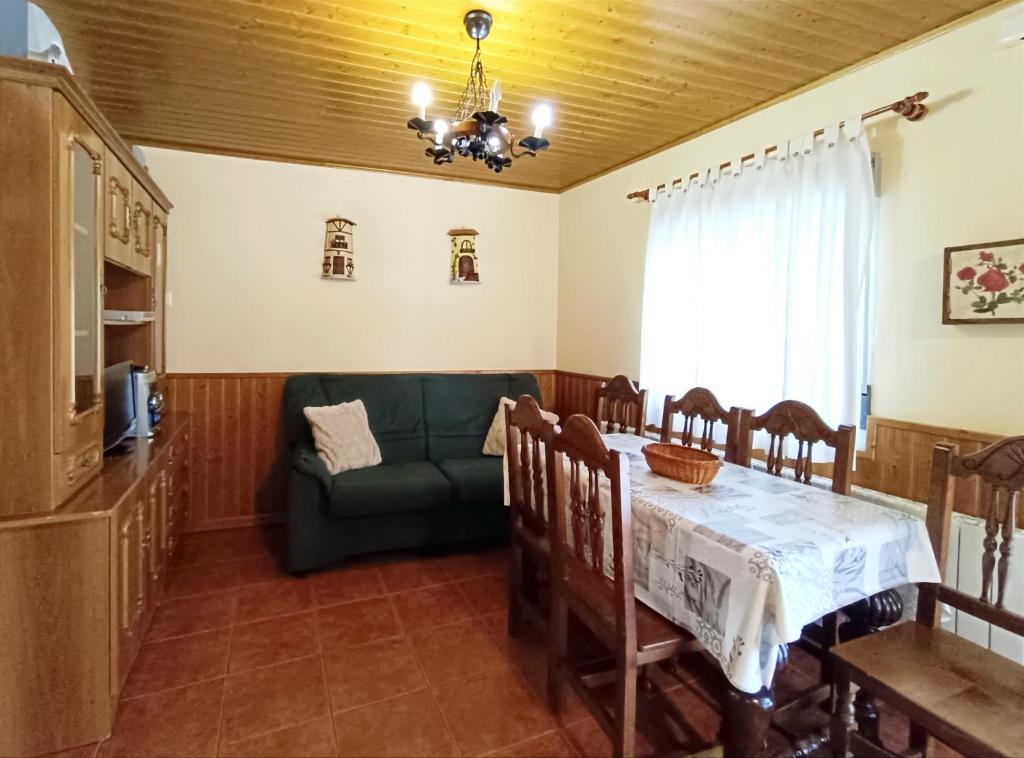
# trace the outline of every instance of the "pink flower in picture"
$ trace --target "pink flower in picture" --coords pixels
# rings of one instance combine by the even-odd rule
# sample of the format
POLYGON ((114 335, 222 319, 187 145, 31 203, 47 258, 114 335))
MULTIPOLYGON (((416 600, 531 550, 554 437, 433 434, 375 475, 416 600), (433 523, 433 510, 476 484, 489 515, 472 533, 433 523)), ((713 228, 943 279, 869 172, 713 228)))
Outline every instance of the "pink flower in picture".
POLYGON ((979 258, 984 262, 994 262, 994 254, 990 252, 983 251, 979 253, 979 258))
POLYGON ((1006 275, 1000 270, 995 268, 991 268, 977 278, 977 283, 984 289, 989 292, 999 292, 1005 289, 1009 286, 1009 281, 1006 275))
POLYGON ((1019 271, 1023 274, 1024 274, 1024 263, 1022 263, 1018 268, 1019 271))
MULTIPOLYGON (((957 277, 962 281, 970 281, 974 279, 977 273, 974 268, 969 266, 961 269, 957 272, 957 277)), ((1022 268, 1024 268, 1024 264, 1022 264, 1022 268)))

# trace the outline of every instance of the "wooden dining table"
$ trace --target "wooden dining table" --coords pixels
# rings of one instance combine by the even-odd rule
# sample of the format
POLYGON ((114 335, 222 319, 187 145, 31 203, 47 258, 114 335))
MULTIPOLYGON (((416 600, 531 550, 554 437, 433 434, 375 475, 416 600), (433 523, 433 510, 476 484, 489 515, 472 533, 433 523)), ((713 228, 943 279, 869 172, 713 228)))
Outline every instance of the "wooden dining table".
MULTIPOLYGON (((898 621, 904 608, 897 588, 911 583, 939 581, 940 575, 924 522, 907 513, 726 462, 710 485, 690 485, 652 473, 641 451, 652 440, 630 434, 603 434, 607 446, 629 457, 635 589, 637 599, 696 636, 719 665, 728 682, 722 734, 725 755, 757 755, 775 710, 773 689, 777 668, 786 660, 787 644, 800 639, 803 628, 840 609, 849 618, 847 636, 860 636, 898 621)), ((858 703, 858 721, 868 733, 877 728, 873 705, 865 694, 858 703)), ((606 530, 606 566, 612 566, 610 530, 606 530)), ((609 512, 609 500, 602 494, 604 509, 609 512)))

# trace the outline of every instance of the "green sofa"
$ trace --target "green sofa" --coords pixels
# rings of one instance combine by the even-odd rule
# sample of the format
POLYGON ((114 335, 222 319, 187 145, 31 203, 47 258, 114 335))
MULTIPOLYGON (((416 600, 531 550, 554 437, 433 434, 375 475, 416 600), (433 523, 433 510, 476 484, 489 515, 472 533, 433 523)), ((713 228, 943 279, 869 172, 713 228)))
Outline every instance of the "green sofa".
POLYGON ((360 553, 507 538, 508 518, 503 502, 502 458, 482 455, 482 447, 501 398, 530 394, 540 401, 539 388, 534 374, 401 374, 357 375, 311 374, 291 376, 284 385, 283 420, 289 458, 287 564, 290 572, 308 571, 360 553), (317 454, 303 408, 347 402, 362 399, 383 460, 380 465, 331 476, 317 454))

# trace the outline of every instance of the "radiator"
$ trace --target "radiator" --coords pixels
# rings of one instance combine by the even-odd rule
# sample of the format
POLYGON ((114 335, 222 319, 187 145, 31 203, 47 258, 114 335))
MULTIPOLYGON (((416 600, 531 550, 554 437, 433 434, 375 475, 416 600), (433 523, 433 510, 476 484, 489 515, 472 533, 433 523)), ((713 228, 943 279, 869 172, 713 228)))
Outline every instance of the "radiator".
MULTIPOLYGON (((985 536, 984 521, 980 518, 953 513, 948 560, 945 569, 945 583, 975 597, 981 593, 983 541, 985 536)), ((945 607, 942 619, 942 627, 1018 663, 1024 664, 1024 638, 1001 629, 956 609, 945 607)), ((1024 614, 1024 557, 1018 552, 1011 561, 1005 599, 1005 608, 1024 614)), ((873 491, 855 487, 853 494, 858 497, 924 518, 926 506, 920 503, 873 491)), ((1017 551, 1024 550, 1024 530, 1016 529, 1014 543, 1017 551)))

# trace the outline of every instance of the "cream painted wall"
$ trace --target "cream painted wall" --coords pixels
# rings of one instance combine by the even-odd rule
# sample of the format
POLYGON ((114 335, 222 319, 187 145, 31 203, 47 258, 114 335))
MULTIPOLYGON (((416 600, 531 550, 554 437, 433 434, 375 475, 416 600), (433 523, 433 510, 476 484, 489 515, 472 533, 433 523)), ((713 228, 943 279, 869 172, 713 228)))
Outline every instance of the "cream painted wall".
MULTIPOLYGON (((575 188, 560 195, 558 325, 558 369, 605 375, 638 372, 643 273, 649 206, 625 201, 625 194, 729 159, 921 90, 928 90, 931 115, 916 124, 892 117, 870 122, 872 149, 882 153, 882 200, 873 412, 879 416, 1000 433, 1024 433, 1024 325, 942 326, 941 317, 943 247, 1024 236, 1024 44, 1009 49, 996 46, 1001 14, 974 22, 695 139, 575 188)), ((750 312, 752 340, 757 339, 756 304, 736 304, 750 312)))
POLYGON ((390 174, 259 161, 146 148, 150 172, 176 205, 170 219, 168 286, 174 301, 168 312, 168 367, 171 372, 352 371, 492 369, 541 369, 554 367, 555 348, 558 199, 556 195, 390 174), (326 218, 339 214, 356 221, 357 282, 322 280, 319 275, 326 218), (476 227, 482 284, 456 287, 448 283, 449 227, 476 227))

